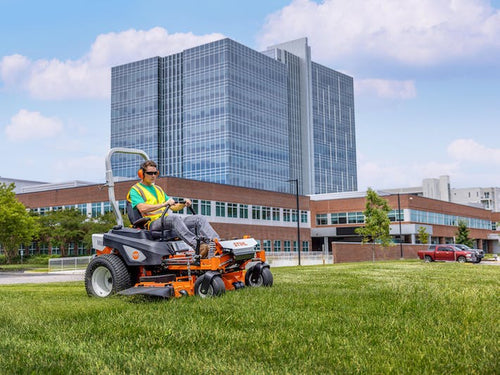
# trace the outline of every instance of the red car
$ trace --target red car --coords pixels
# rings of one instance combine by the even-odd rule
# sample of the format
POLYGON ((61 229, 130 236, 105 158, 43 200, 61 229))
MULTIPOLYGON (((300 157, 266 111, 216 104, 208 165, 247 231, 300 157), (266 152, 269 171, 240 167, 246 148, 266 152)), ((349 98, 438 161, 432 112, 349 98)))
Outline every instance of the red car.
POLYGON ((463 263, 466 262, 477 262, 476 257, 476 253, 471 250, 464 250, 452 244, 435 244, 429 246, 428 250, 422 250, 417 252, 419 258, 425 260, 425 262, 440 261, 455 261, 463 263))

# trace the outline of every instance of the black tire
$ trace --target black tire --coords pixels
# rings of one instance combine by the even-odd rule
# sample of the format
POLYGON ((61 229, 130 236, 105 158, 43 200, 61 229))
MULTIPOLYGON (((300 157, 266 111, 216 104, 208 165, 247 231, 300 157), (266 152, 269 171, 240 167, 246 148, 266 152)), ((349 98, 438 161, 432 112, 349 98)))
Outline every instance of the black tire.
POLYGON ((88 265, 85 275, 85 287, 88 295, 98 297, 104 298, 131 287, 132 286, 131 275, 126 265, 120 257, 110 254, 95 257, 88 265))
POLYGON ((424 261, 427 262, 432 262, 432 260, 431 256, 427 255, 424 257, 424 261))
POLYGON ((464 256, 460 256, 457 258, 457 262, 461 263, 465 263, 466 262, 466 258, 464 256))
POLYGON ((212 278, 210 285, 206 293, 202 293, 202 283, 206 275, 202 275, 197 278, 194 286, 195 290, 195 295, 196 295, 202 298, 212 297, 219 296, 225 293, 225 285, 223 280, 218 276, 212 278))
POLYGON ((246 286, 255 287, 259 287, 263 286, 268 287, 272 286, 273 282, 273 276, 269 268, 267 267, 262 268, 259 276, 256 282, 251 281, 251 275, 255 266, 251 266, 247 271, 245 277, 245 284, 246 286))

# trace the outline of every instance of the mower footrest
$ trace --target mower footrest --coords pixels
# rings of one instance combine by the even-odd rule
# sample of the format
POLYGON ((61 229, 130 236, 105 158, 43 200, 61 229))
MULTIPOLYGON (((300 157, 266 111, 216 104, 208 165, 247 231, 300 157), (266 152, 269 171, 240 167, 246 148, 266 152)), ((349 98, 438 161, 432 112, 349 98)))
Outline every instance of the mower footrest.
POLYGON ((174 282, 176 277, 175 274, 167 274, 165 275, 145 276, 140 277, 140 282, 149 282, 164 283, 174 282))
POLYGON ((130 296, 133 295, 143 295, 167 298, 173 297, 175 294, 174 288, 170 284, 162 287, 152 287, 136 286, 122 291, 117 294, 130 296))

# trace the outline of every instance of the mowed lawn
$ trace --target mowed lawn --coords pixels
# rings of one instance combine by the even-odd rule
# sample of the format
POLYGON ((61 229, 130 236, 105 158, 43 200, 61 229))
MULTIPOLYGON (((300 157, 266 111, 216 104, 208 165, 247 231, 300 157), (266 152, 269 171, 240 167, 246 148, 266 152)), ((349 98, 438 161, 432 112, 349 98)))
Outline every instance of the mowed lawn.
POLYGON ((0 286, 0 373, 99 374, 139 373, 144 374, 322 374, 327 373, 350 374, 496 374, 500 373, 499 324, 500 267, 481 265, 408 261, 273 268, 274 284, 272 288, 245 289, 227 293, 220 298, 204 299, 194 297, 165 301, 126 297, 99 299, 87 297, 82 282, 0 286))

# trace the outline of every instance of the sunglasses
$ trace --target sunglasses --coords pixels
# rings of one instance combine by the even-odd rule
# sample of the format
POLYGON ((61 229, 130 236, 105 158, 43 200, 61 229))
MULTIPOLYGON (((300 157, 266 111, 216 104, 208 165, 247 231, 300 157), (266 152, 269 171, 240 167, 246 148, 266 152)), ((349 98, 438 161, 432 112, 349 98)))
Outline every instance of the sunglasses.
POLYGON ((147 171, 144 173, 151 176, 155 175, 159 175, 159 171, 147 171))

